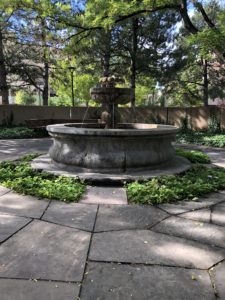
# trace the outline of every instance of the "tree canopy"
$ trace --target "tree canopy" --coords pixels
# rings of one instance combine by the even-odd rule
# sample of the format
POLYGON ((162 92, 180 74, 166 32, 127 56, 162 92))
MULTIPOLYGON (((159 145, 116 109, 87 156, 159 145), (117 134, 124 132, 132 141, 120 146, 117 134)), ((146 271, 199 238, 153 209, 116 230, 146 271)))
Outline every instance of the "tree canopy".
POLYGON ((3 104, 9 104, 9 93, 23 89, 27 94, 37 93, 41 95, 43 105, 83 105, 90 105, 89 89, 98 82, 99 77, 114 74, 124 77, 126 85, 136 90, 136 97, 132 101, 132 105, 208 105, 209 99, 224 98, 225 82, 225 6, 218 0, 130 0, 126 1, 110 0, 73 0, 69 1, 57 0, 1 0, 0 5, 0 94, 3 104), (48 101, 51 94, 58 96, 48 101))

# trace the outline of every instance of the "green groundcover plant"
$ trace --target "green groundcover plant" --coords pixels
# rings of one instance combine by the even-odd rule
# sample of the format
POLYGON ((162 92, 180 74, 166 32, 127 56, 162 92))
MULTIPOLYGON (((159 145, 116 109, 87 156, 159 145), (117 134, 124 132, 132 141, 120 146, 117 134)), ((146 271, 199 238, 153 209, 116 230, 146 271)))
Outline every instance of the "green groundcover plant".
POLYGON ((0 127, 0 139, 13 139, 32 138, 37 138, 49 136, 48 135, 46 131, 47 130, 39 129, 35 129, 37 130, 27 128, 25 127, 0 127))
POLYGON ((190 132, 181 133, 177 134, 176 141, 178 143, 183 143, 192 144, 203 145, 213 147, 217 147, 221 148, 225 147, 225 133, 220 133, 214 134, 216 133, 199 132, 189 131, 190 132))
POLYGON ((127 192, 129 201, 133 203, 146 204, 157 204, 182 200, 191 200, 196 201, 198 197, 221 189, 225 189, 225 170, 217 167, 213 168, 202 164, 202 163, 208 163, 209 159, 206 155, 198 151, 189 151, 178 149, 177 153, 186 157, 188 156, 192 161, 194 163, 190 169, 186 172, 184 174, 158 177, 151 180, 140 183, 141 182, 134 182, 127 185, 127 192), (201 163, 195 163, 201 161, 201 163))
POLYGON ((191 200, 196 201, 198 197, 221 189, 225 189, 225 171, 221 168, 209 168, 202 165, 196 164, 188 171, 182 175, 167 176, 163 176, 141 183, 135 182, 127 185, 127 192, 129 201, 134 203, 145 204, 158 204, 167 202, 171 202, 181 200, 191 200))
POLYGON ((31 195, 40 198, 56 199, 57 200, 71 202, 77 202, 82 196, 86 189, 85 184, 78 179, 62 176, 56 176, 49 173, 36 171, 32 169, 30 165, 30 161, 39 155, 29 155, 18 161, 9 161, 0 163, 0 185, 10 188, 18 193, 31 195))
POLYGON ((208 155, 200 151, 192 150, 186 150, 178 148, 176 150, 176 154, 180 156, 182 156, 188 159, 190 162, 195 163, 207 164, 210 163, 210 159, 209 159, 208 155))

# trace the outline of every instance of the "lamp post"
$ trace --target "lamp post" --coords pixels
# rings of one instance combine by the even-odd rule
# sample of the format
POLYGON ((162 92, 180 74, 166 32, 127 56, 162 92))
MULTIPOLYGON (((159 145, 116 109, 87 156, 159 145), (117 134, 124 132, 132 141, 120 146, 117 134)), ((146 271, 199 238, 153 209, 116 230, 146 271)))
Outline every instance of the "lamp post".
POLYGON ((70 70, 71 76, 71 98, 72 106, 75 106, 75 102, 74 87, 74 73, 75 67, 71 66, 67 68, 70 70))

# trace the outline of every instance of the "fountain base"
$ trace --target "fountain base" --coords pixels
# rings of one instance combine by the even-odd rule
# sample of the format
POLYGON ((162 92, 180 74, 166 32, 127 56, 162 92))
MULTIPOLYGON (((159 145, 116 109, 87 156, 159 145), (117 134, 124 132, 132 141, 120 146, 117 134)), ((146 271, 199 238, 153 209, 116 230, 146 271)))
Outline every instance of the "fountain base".
POLYGON ((31 164, 32 168, 37 170, 44 171, 60 176, 66 176, 79 178, 83 180, 88 183, 121 184, 125 182, 142 181, 154 178, 163 175, 172 175, 181 173, 187 171, 191 166, 190 162, 186 159, 182 157, 176 156, 171 160, 158 166, 146 168, 141 170, 129 170, 123 173, 115 173, 110 169, 106 173, 106 169, 104 173, 99 172, 95 172, 89 169, 72 166, 54 162, 49 155, 43 155, 34 159, 31 164))

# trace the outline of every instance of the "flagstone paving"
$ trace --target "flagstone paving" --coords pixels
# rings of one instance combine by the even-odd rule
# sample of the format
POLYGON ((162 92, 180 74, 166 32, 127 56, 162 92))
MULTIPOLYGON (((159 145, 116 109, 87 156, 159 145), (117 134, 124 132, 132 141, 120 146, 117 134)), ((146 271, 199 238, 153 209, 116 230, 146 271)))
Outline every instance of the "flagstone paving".
POLYGON ((0 186, 0 196, 1 196, 11 191, 9 190, 11 189, 6 188, 2 186, 0 186))
POLYGON ((31 221, 31 219, 22 217, 13 216, 5 214, 1 214, 0 212, 0 242, 2 242, 8 238, 17 231, 19 230, 26 225, 31 221))
POLYGON ((70 204, 62 202, 56 201, 52 201, 48 208, 45 212, 42 218, 44 220, 62 225, 79 229, 86 231, 93 231, 96 215, 98 207, 97 205, 91 205, 75 203, 70 203, 70 204))
POLYGON ((101 205, 98 212, 98 216, 95 227, 95 232, 119 230, 132 229, 148 229, 152 226, 164 219, 168 217, 169 215, 163 211, 153 206, 148 205, 139 206, 141 205, 131 205, 127 206, 123 205, 116 206, 112 205, 101 205))
POLYGON ((3 300, 9 300, 17 298, 22 300, 37 299, 55 300, 64 299, 161 299, 218 299, 224 299, 225 261, 225 226, 212 224, 213 215, 217 216, 218 206, 225 204, 224 193, 213 193, 211 198, 203 198, 195 202, 196 211, 192 206, 186 206, 185 212, 177 215, 154 206, 124 205, 99 205, 76 203, 68 203, 53 201, 47 202, 9 192, 0 196, 0 218, 1 222, 0 233, 2 240, 0 248, 0 287, 3 300), (14 194, 14 203, 31 201, 29 206, 22 204, 19 210, 9 205, 5 210, 2 204, 6 204, 10 194, 14 194), (202 209, 207 217, 200 220, 198 214, 202 209), (36 203, 41 204, 37 213, 36 203), (206 208, 202 208, 204 200, 206 208), (33 206, 34 213, 30 214, 33 206))
POLYGON ((31 280, 4 279, 1 279, 0 282, 1 300, 23 300, 27 299, 32 300, 49 300, 47 299, 54 300, 71 300, 78 299, 79 292, 80 288, 78 284, 74 283, 54 282, 49 281, 31 280))
POLYGON ((225 202, 222 203, 217 205, 213 207, 212 215, 211 220, 212 218, 212 223, 220 225, 225 226, 225 202))
POLYGON ((116 204, 120 205, 127 204, 127 200, 126 191, 124 188, 115 187, 93 186, 87 186, 87 191, 83 198, 82 198, 80 202, 82 203, 89 204, 116 204))
POLYGON ((180 216, 185 218, 202 222, 207 222, 209 223, 211 219, 211 209, 209 208, 205 208, 207 209, 201 209, 184 213, 180 214, 180 216))
MULTIPOLYGON (((35 197, 20 195, 0 186, 0 300, 35 300, 39 299, 48 300, 70 300, 74 299, 93 300, 113 299, 125 300, 129 299, 142 300, 172 300, 183 299, 192 300, 225 299, 225 193, 221 192, 211 194, 196 201, 181 202, 156 206, 127 205, 126 191, 122 188, 108 187, 90 187, 80 203, 68 203, 33 198, 35 197)), ((24 150, 20 141, 19 147, 15 142, 8 142, 8 148, 0 146, 5 152, 0 155, 0 159, 22 155, 24 150)), ((31 147, 33 152, 39 148, 31 147)))
POLYGON ((5 213, 12 214, 10 215, 24 216, 28 217, 37 218, 41 217, 43 213, 47 207, 49 203, 49 200, 42 200, 29 196, 20 195, 16 193, 12 192, 10 192, 0 197, 0 212, 5 213))
POLYGON ((222 262, 222 263, 218 265, 211 269, 213 270, 211 271, 215 278, 215 286, 217 290, 219 299, 225 299, 225 265, 225 261, 222 262))
POLYGON ((203 299, 201 300, 215 299, 210 280, 209 275, 206 271, 165 267, 155 266, 145 266, 109 264, 97 263, 89 263, 82 288, 82 299, 86 300, 95 299, 107 299, 111 300, 118 299, 135 299, 148 300, 189 299, 203 299), (193 277, 197 280, 192 280, 193 277))
POLYGON ((39 138, 35 139, 20 139, 0 140, 0 161, 13 160, 18 159, 18 158, 27 154, 36 153, 43 153, 47 152, 52 142, 51 139, 47 138, 39 138))
POLYGON ((225 248, 225 227, 215 225, 207 223, 191 220, 189 220, 174 216, 163 221, 151 229, 156 232, 164 233, 175 236, 182 237, 200 242, 214 246, 225 248))

